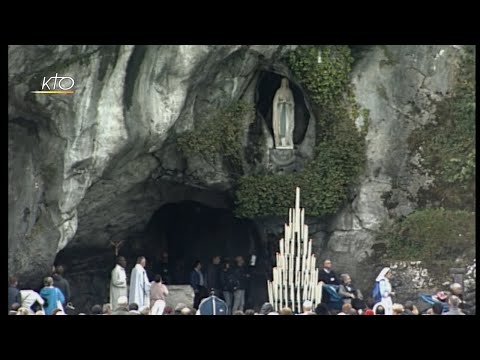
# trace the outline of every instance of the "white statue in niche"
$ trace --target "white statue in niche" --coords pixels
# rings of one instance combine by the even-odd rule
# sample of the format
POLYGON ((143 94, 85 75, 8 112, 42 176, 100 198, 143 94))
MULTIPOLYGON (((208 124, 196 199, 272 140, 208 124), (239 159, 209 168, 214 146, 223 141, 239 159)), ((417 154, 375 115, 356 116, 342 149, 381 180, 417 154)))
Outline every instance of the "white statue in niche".
POLYGON ((276 93, 273 100, 273 112, 272 116, 274 136, 275 148, 280 149, 293 149, 294 109, 294 97, 289 85, 288 79, 283 78, 281 82, 281 86, 276 93))

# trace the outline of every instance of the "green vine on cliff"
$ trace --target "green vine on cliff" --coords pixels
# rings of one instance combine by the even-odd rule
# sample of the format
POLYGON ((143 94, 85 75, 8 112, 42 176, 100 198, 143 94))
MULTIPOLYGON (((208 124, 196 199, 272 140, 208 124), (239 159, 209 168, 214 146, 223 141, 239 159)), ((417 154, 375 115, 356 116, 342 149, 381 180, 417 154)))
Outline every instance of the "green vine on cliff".
POLYGON ((269 215, 286 215, 294 200, 294 190, 297 185, 302 189, 302 206, 306 208, 308 215, 321 216, 335 213, 347 197, 348 187, 355 182, 362 170, 365 162, 365 136, 368 129, 368 110, 360 109, 356 103, 352 88, 349 83, 351 68, 353 61, 348 46, 301 46, 287 56, 286 61, 296 77, 303 86, 314 103, 317 122, 316 126, 317 132, 314 158, 306 166, 304 170, 298 173, 283 175, 254 175, 242 177, 239 181, 236 197, 236 214, 241 217, 251 217, 269 215), (358 117, 364 120, 360 132, 356 128, 355 121, 358 117))
POLYGON ((422 261, 428 265, 440 265, 446 263, 451 266, 457 257, 466 256, 475 256, 475 216, 473 212, 447 210, 442 208, 418 210, 401 219, 396 220, 393 224, 385 223, 377 239, 378 241, 388 243, 386 256, 392 260, 400 260, 411 259, 417 261, 422 261))

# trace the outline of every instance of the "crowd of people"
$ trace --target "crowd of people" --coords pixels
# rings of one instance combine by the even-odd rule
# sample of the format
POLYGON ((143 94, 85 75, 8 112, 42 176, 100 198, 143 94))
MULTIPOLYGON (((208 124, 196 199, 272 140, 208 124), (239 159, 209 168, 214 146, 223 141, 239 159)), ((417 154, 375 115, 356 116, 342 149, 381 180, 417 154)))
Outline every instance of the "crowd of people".
MULTIPOLYGON (((403 304, 393 301, 396 296, 392 286, 391 280, 393 276, 392 270, 388 267, 384 267, 376 277, 371 296, 365 298, 360 289, 356 285, 352 283, 352 279, 349 274, 344 273, 339 276, 332 268, 332 263, 330 259, 326 259, 319 275, 319 280, 324 284, 323 289, 322 302, 315 308, 315 313, 319 315, 420 315, 421 313, 412 301, 407 301, 403 304), (334 303, 335 299, 340 299, 341 303, 337 305, 334 303), (338 312, 338 307, 342 308, 338 312)), ((450 286, 450 295, 442 291, 431 297, 432 302, 431 306, 422 314, 426 315, 465 315, 462 310, 467 306, 463 299, 463 290, 461 284, 455 283, 450 286)), ((305 302, 303 307, 305 310, 305 302)))
MULTIPOLYGON (((194 300, 191 306, 180 302, 173 308, 166 305, 166 299, 169 294, 168 286, 162 282, 162 274, 155 274, 152 282, 146 272, 146 257, 139 256, 128 278, 126 271, 127 263, 125 257, 119 256, 116 260, 116 265, 111 273, 109 303, 93 305, 89 314, 94 315, 185 315, 198 314, 201 301, 213 293, 225 302, 228 314, 237 315, 295 315, 291 307, 284 307, 277 312, 272 304, 266 302, 258 309, 245 308, 245 295, 250 275, 243 256, 237 256, 233 263, 228 259, 223 259, 215 255, 205 271, 200 261, 195 262, 188 278, 194 293, 194 300)), ((412 301, 408 301, 403 304, 393 301, 396 295, 391 285, 392 271, 387 267, 383 268, 376 278, 371 296, 365 297, 359 287, 354 284, 349 274, 338 275, 332 268, 332 260, 326 259, 319 273, 319 281, 323 283, 322 302, 314 307, 312 302, 307 299, 303 301, 301 315, 420 315, 419 311, 412 301)), ((69 282, 63 277, 64 269, 61 265, 53 268, 53 274, 44 279, 44 286, 39 293, 31 289, 19 290, 17 278, 9 277, 8 302, 9 315, 67 315, 74 314, 74 307, 70 301, 71 294, 69 282)), ((465 315, 463 311, 466 305, 463 299, 463 290, 461 284, 455 283, 450 288, 450 293, 440 292, 432 296, 432 306, 421 314, 436 315, 465 315)))

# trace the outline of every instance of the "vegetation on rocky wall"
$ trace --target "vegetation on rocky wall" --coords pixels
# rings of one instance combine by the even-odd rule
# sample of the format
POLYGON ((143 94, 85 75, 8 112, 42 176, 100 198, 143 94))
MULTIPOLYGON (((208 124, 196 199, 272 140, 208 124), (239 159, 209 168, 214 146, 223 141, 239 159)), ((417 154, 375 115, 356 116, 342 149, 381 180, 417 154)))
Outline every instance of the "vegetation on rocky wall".
POLYGON ((475 199, 473 195, 475 190, 475 56, 472 47, 467 47, 464 57, 459 65, 457 81, 451 95, 437 104, 436 117, 435 121, 412 133, 409 139, 410 149, 420 154, 420 170, 434 177, 433 185, 422 190, 420 198, 420 206, 428 206, 432 205, 455 209, 463 209, 473 211, 475 207, 475 199))
POLYGON ((386 256, 393 259, 404 259, 421 260, 432 266, 453 266, 456 258, 464 256, 475 258, 475 183, 475 57, 473 47, 466 47, 465 55, 459 65, 456 83, 450 96, 436 104, 436 121, 412 133, 409 139, 410 150, 420 153, 420 163, 419 170, 434 177, 433 184, 419 191, 419 209, 406 217, 385 225, 379 235, 379 240, 388 243, 386 256))
POLYGON ((294 201, 295 187, 299 186, 302 190, 302 203, 310 216, 321 216, 335 213, 347 197, 348 186, 357 179, 363 168, 365 161, 365 137, 368 126, 368 111, 360 111, 355 101, 349 80, 353 59, 347 46, 300 46, 295 51, 290 52, 286 61, 297 79, 304 87, 315 108, 317 123, 317 132, 314 158, 308 163, 302 172, 283 175, 262 174, 242 177, 239 181, 236 197, 236 214, 241 217, 250 217, 270 215, 285 215, 294 201), (363 115, 364 125, 361 131, 357 130, 354 120, 363 115))
POLYGON ((379 240, 388 243, 387 252, 387 257, 394 260, 403 260, 407 259, 423 261, 428 266, 448 265, 452 266, 457 258, 467 255, 475 257, 475 216, 473 212, 449 210, 441 208, 431 208, 418 210, 391 225, 386 225, 379 236, 379 240))

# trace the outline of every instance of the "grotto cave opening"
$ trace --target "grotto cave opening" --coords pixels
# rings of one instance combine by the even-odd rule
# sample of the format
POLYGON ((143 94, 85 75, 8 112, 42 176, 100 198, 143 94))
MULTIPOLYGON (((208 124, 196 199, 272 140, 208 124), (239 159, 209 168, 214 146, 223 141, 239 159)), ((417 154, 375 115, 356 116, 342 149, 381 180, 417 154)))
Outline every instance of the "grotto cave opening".
MULTIPOLYGON (((259 235, 254 220, 236 218, 230 209, 210 207, 199 202, 189 200, 164 204, 153 213, 143 231, 133 233, 128 236, 119 250, 119 254, 127 259, 127 276, 128 278, 138 256, 145 256, 147 261, 146 270, 150 280, 154 279, 155 274, 161 273, 169 285, 187 285, 194 260, 201 260, 205 273, 213 256, 219 255, 233 264, 235 256, 242 256, 248 265, 254 254, 256 258, 255 266, 249 266, 250 279, 246 295, 246 307, 259 308, 267 299, 266 285, 268 266, 266 246, 259 235), (168 269, 168 277, 163 273, 164 268, 168 269)), ((55 263, 64 265, 66 277, 70 282, 72 290, 72 302, 83 311, 87 311, 95 304, 102 304, 108 302, 110 274, 115 262, 114 248, 107 249, 67 247, 58 254, 55 263)))

